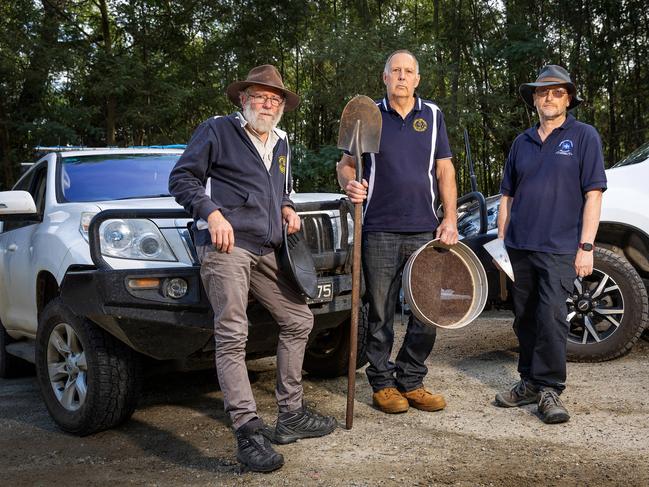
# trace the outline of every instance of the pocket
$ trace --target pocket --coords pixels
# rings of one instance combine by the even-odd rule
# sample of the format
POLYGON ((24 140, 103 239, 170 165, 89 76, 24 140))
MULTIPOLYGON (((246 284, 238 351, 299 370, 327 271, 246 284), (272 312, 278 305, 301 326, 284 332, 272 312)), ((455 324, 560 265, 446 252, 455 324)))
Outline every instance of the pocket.
POLYGON ((235 232, 239 232, 261 237, 265 237, 268 232, 268 205, 262 205, 256 193, 248 193, 246 199, 240 206, 230 209, 225 209, 222 211, 223 215, 231 224, 235 232))
POLYGON ((561 278, 560 280, 562 288, 569 294, 573 294, 575 291, 575 286, 574 282, 576 278, 575 276, 566 276, 561 278))

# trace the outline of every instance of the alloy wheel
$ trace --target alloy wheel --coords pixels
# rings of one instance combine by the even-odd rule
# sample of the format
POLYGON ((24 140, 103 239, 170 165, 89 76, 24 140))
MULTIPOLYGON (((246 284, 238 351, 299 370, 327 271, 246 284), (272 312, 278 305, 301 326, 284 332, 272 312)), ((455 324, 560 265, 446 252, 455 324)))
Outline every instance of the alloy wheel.
POLYGON ((570 329, 568 340, 573 343, 581 345, 599 343, 607 339, 618 330, 624 316, 624 299, 617 282, 609 275, 595 268, 592 274, 584 278, 577 278, 574 282, 574 292, 567 298, 568 312, 567 318, 570 323, 570 329))
POLYGON ((52 331, 49 337, 47 349, 47 363, 50 383, 57 399, 64 408, 69 411, 75 411, 81 408, 86 400, 87 392, 87 367, 86 356, 78 336, 72 327, 66 323, 59 323, 52 331))

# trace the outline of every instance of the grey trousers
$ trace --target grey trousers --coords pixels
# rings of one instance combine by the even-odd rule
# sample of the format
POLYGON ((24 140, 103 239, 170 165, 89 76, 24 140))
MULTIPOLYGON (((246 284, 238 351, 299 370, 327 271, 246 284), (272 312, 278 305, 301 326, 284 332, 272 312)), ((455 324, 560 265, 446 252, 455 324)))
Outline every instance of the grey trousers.
POLYGON ((279 270, 274 252, 261 257, 236 246, 230 254, 218 252, 211 246, 198 246, 197 250, 201 263, 201 278, 214 312, 215 359, 218 378, 224 400, 225 412, 229 414, 235 429, 258 416, 245 362, 245 349, 248 332, 248 322, 246 312, 249 291, 271 314, 279 326, 280 332, 277 353, 277 367, 276 396, 279 412, 291 411, 301 407, 303 391, 301 383, 302 367, 308 336, 313 326, 313 316, 303 297, 296 291, 293 281, 279 270))

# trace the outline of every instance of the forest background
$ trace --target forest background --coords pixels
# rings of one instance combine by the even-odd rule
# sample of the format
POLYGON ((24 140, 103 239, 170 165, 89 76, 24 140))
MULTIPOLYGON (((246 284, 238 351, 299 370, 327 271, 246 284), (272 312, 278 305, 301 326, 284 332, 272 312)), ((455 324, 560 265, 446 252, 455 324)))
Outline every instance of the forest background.
POLYGON ((514 0, 359 0, 299 1, 229 0, 0 0, 0 189, 9 189, 19 174, 19 162, 33 160, 36 145, 124 146, 185 143, 198 123, 215 114, 226 114, 234 111, 223 91, 232 80, 244 79, 252 66, 268 63, 277 65, 287 86, 303 97, 299 110, 285 115, 280 125, 290 134, 296 156, 294 168, 297 191, 337 191, 333 169, 341 153, 335 148, 340 114, 346 102, 357 93, 379 98, 385 93, 381 77, 386 56, 395 49, 408 48, 418 56, 421 75, 418 94, 436 102, 444 111, 456 165, 460 195, 470 188, 462 133, 467 128, 479 185, 485 194, 497 193, 504 160, 515 136, 537 120, 518 95, 518 85, 535 79, 539 67, 550 62, 567 66, 585 102, 574 113, 581 120, 594 125, 601 133, 607 167, 649 139, 649 10, 645 0, 549 0, 537 2, 514 0))

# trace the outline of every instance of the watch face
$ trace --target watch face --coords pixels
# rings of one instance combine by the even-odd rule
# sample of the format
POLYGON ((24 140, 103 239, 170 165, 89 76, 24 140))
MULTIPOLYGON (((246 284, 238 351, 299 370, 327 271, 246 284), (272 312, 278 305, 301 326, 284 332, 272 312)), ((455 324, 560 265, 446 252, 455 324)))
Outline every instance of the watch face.
POLYGON ((593 244, 589 243, 583 243, 579 246, 585 251, 592 251, 593 249, 593 244))

